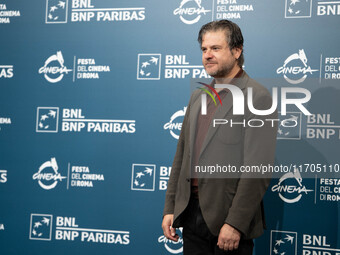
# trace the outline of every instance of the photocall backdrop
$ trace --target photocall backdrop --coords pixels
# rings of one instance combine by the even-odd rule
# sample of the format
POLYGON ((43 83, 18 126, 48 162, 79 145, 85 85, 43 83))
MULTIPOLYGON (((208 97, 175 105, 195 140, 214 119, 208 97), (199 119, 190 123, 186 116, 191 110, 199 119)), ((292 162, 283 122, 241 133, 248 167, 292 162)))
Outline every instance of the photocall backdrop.
MULTIPOLYGON (((313 114, 307 117, 297 107, 289 106, 287 114, 280 117, 276 155, 276 166, 290 168, 290 174, 282 172, 281 177, 273 179, 264 200, 267 223, 267 229, 262 237, 256 240, 255 251, 256 255, 293 254, 340 255, 339 219, 340 182, 339 171, 340 108, 339 97, 340 62, 339 41, 340 2, 332 0, 278 0, 274 1, 228 0, 116 1, 102 0, 62 0, 18 1, 0 0, 0 26, 1 36, 0 61, 0 254, 182 254, 182 239, 177 243, 167 241, 162 232, 161 224, 165 193, 182 121, 190 96, 190 85, 198 79, 209 78, 202 65, 200 48, 197 42, 197 34, 202 25, 213 20, 230 19, 241 27, 244 37, 245 70, 250 76, 263 84, 271 91, 272 87, 280 88, 303 88, 311 92, 311 99, 303 105, 313 114), (296 123, 288 127, 283 123, 296 123), (302 171, 293 172, 295 167, 302 171)), ((296 97, 301 98, 302 94, 297 92, 296 97)))

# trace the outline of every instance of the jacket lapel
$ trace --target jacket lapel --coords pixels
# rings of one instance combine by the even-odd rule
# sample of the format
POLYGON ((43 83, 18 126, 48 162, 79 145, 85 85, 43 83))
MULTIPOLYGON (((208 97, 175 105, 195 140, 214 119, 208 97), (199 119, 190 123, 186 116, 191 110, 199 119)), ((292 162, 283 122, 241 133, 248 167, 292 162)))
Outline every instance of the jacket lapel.
POLYGON ((191 151, 190 160, 190 166, 192 163, 192 154, 194 150, 194 144, 196 132, 196 127, 198 114, 200 114, 201 106, 201 96, 202 92, 199 92, 199 95, 193 103, 191 107, 190 114, 190 153, 191 151))

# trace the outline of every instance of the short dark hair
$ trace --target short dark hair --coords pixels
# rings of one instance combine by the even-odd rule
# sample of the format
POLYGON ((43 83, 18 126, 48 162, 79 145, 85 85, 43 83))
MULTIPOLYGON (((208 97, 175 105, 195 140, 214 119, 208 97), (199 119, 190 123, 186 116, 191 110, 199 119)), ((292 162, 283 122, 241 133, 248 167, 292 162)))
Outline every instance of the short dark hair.
POLYGON ((238 48, 242 49, 241 55, 237 61, 238 62, 238 66, 242 67, 243 63, 244 63, 243 48, 243 43, 244 41, 243 36, 241 30, 238 25, 228 20, 219 20, 217 21, 213 21, 206 24, 202 26, 199 32, 198 37, 198 41, 200 45, 202 45, 202 41, 203 35, 207 32, 214 31, 212 32, 221 31, 225 31, 226 35, 226 39, 230 50, 235 49, 233 48, 238 48))

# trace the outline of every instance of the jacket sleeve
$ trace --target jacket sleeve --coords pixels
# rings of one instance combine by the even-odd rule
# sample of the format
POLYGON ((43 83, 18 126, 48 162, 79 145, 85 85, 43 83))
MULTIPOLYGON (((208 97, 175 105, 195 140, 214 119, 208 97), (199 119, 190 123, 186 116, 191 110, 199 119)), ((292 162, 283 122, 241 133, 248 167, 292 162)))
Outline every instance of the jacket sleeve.
POLYGON ((195 91, 191 97, 188 105, 184 119, 182 124, 181 131, 178 142, 177 147, 176 153, 172 165, 170 177, 168 183, 165 199, 165 204, 163 212, 163 216, 167 214, 173 214, 175 206, 175 200, 177 188, 178 181, 181 169, 183 158, 184 150, 186 146, 189 146, 189 144, 184 144, 189 142, 189 137, 185 137, 187 132, 188 135, 190 133, 185 131, 190 128, 189 120, 191 104, 197 99, 199 95, 198 91, 195 91))
MULTIPOLYGON (((241 176, 239 180, 237 190, 227 216, 225 222, 241 231, 243 234, 248 233, 252 221, 261 206, 262 199, 268 187, 271 180, 271 174, 269 173, 264 174, 260 173, 241 173, 241 176)), ((247 112, 246 121, 250 119, 261 119, 265 124, 261 127, 246 127, 244 133, 243 166, 250 166, 273 165, 275 157, 275 153, 277 129, 277 121, 267 121, 264 119, 277 119, 277 111, 269 115, 261 116, 247 112)), ((270 108, 272 104, 272 99, 269 93, 266 92, 254 97, 254 107, 259 110, 265 110, 270 108)))

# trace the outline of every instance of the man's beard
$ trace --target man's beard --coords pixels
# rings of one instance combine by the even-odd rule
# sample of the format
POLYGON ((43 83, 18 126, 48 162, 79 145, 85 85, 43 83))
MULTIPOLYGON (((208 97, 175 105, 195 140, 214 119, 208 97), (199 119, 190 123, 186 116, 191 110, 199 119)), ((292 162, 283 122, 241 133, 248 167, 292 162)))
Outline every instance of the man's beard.
POLYGON ((212 71, 208 72, 207 70, 207 73, 211 76, 215 78, 220 78, 225 77, 230 73, 233 68, 233 65, 227 65, 223 66, 223 68, 220 68, 215 71, 212 71))

